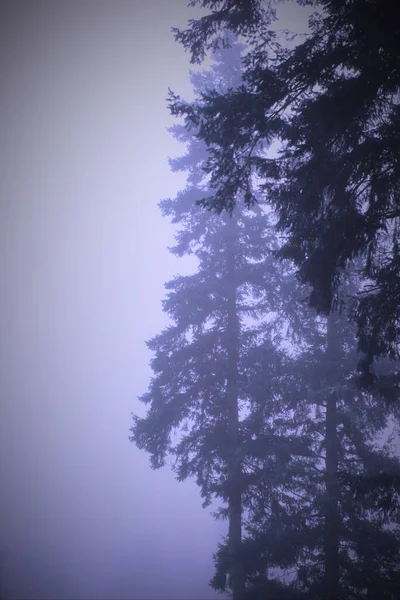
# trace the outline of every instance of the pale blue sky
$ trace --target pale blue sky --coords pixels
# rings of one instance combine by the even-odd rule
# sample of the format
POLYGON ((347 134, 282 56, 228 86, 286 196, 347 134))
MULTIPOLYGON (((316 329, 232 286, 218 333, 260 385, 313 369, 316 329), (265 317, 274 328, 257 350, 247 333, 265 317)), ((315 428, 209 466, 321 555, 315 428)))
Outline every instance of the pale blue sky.
POLYGON ((168 86, 189 96, 188 55, 172 40, 171 25, 184 26, 193 13, 184 2, 87 1, 9 2, 2 17, 1 64, 0 263, 1 280, 0 343, 1 428, 0 433, 1 479, 1 543, 11 551, 4 570, 4 587, 10 598, 50 597, 64 589, 64 597, 88 598, 133 597, 154 598, 199 597, 200 590, 206 593, 213 553, 222 527, 204 510, 195 484, 177 484, 169 470, 151 472, 147 456, 128 442, 130 412, 138 408, 135 398, 146 390, 150 375, 149 354, 143 341, 160 331, 167 321, 161 310, 163 283, 185 267, 165 251, 174 231, 158 211, 157 202, 182 188, 183 177, 169 172, 167 158, 182 150, 165 129, 172 123, 165 102, 168 86))

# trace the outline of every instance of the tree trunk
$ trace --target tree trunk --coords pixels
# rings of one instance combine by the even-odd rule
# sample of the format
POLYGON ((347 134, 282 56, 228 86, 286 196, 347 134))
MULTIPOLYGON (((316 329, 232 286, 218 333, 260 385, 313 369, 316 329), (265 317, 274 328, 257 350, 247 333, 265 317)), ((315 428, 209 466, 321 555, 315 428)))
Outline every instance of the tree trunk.
MULTIPOLYGON (((337 394, 335 390, 329 394, 326 403, 326 424, 325 435, 326 449, 325 470, 326 504, 324 535, 324 557, 325 561, 324 596, 330 600, 337 600, 339 596, 339 529, 340 525, 339 496, 340 491, 338 479, 338 449, 339 443, 337 435, 337 394)), ((327 328, 327 355, 331 365, 331 375, 326 383, 334 385, 337 380, 337 365, 340 358, 341 348, 336 323, 337 315, 333 314, 328 317, 327 328)))
POLYGON ((237 383, 238 379, 238 362, 239 324, 237 310, 237 285, 235 279, 235 250, 236 222, 234 217, 227 216, 227 313, 227 354, 228 366, 226 394, 228 423, 228 434, 230 442, 228 465, 229 509, 229 531, 228 535, 229 545, 230 570, 232 594, 233 600, 243 600, 245 592, 245 581, 241 554, 242 532, 242 498, 240 482, 241 476, 241 462, 238 455, 239 443, 239 415, 237 383))

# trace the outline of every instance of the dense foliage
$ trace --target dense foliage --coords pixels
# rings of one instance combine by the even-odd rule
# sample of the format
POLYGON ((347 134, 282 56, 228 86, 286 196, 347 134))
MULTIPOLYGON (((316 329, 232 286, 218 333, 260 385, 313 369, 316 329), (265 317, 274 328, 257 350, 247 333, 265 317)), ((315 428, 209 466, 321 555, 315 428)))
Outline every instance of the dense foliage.
MULTIPOLYGON (((132 440, 150 453, 153 467, 163 466, 166 456, 174 456, 174 469, 179 480, 195 476, 206 506, 215 496, 222 502, 220 514, 229 517, 229 552, 231 584, 235 597, 243 597, 244 579, 241 554, 242 518, 244 508, 250 501, 256 479, 253 469, 267 450, 271 460, 270 471, 280 469, 281 458, 308 451, 306 441, 299 439, 295 445, 282 423, 287 406, 294 403, 298 387, 289 356, 281 348, 283 326, 296 336, 301 307, 290 318, 287 306, 300 304, 291 268, 283 268, 274 255, 279 245, 272 215, 260 206, 254 211, 243 206, 231 216, 219 217, 198 207, 194 200, 201 194, 210 192, 203 168, 207 157, 205 146, 181 125, 171 129, 176 137, 187 144, 187 154, 171 162, 171 168, 188 170, 187 188, 175 198, 161 201, 161 211, 179 226, 172 252, 179 256, 192 253, 198 260, 198 271, 191 276, 178 276, 166 284, 168 293, 163 306, 173 323, 147 344, 155 355, 151 363, 154 374, 149 390, 140 400, 151 406, 145 418, 135 418, 132 440), (280 431, 266 423, 267 413, 281 418, 280 431)), ((213 85, 226 86, 240 79, 240 46, 225 58, 223 69, 218 63, 211 72, 213 85)), ((193 86, 198 93, 210 84, 210 74, 192 74, 193 86)))
MULTIPOLYGON (((361 390, 357 378, 357 333, 348 320, 349 306, 343 305, 328 316, 320 316, 306 304, 307 288, 296 277, 290 258, 293 238, 282 236, 282 213, 278 220, 267 201, 277 206, 289 183, 276 184, 291 160, 295 171, 300 163, 286 148, 278 160, 265 157, 266 146, 278 135, 285 144, 293 133, 295 119, 277 111, 275 124, 268 118, 262 135, 254 129, 251 141, 246 126, 253 127, 254 114, 245 115, 247 95, 252 97, 250 67, 261 51, 259 21, 262 17, 266 33, 270 23, 259 2, 207 2, 203 5, 226 5, 225 24, 244 23, 240 34, 251 37, 250 51, 229 37, 230 50, 214 50, 215 63, 210 70, 191 74, 196 100, 188 105, 171 94, 172 112, 185 116, 185 124, 172 127, 172 134, 186 146, 186 154, 171 161, 171 168, 188 173, 186 188, 173 199, 162 200, 160 210, 177 226, 176 243, 171 250, 176 256, 194 255, 198 269, 190 276, 177 276, 166 284, 167 295, 162 306, 172 323, 146 344, 153 353, 151 386, 140 400, 149 407, 145 417, 134 417, 131 440, 150 454, 152 467, 160 469, 171 456, 178 480, 195 477, 206 506, 215 498, 220 507, 216 515, 228 518, 228 534, 215 555, 216 570, 211 585, 221 592, 230 587, 234 600, 263 598, 298 599, 390 599, 400 583, 400 530, 394 523, 399 507, 399 464, 390 441, 379 441, 396 415, 393 405, 381 401, 375 389, 361 390), (262 182, 260 194, 254 172, 262 182), (248 70, 241 71, 241 55, 248 70), (204 205, 219 209, 206 211, 204 205)), ((337 289, 342 298, 355 297, 365 284, 365 256, 344 264, 337 289)), ((279 55, 272 71, 280 94, 282 64, 288 68, 294 54, 276 46, 279 55)), ((217 12, 208 23, 215 34, 220 17, 217 12)), ((381 372, 385 367, 393 383, 393 367, 381 361, 381 372)), ((207 38, 199 22, 192 25, 193 32, 203 31, 203 45, 207 38)), ((331 196, 324 196, 324 208, 330 210, 331 196)), ((391 400, 396 397, 396 385, 391 387, 391 400)), ((262 107, 260 103, 258 117, 261 128, 262 107)), ((270 46, 275 37, 268 33, 270 46)))
POLYGON ((188 106, 171 92, 170 105, 173 114, 185 115, 187 123, 196 123, 199 137, 205 141, 211 152, 207 169, 215 192, 202 203, 218 211, 233 208, 239 190, 249 206, 257 200, 251 193, 249 181, 255 172, 260 177, 262 190, 278 210, 280 226, 288 236, 280 254, 293 260, 303 281, 311 285, 310 302, 320 311, 327 313, 342 301, 340 290, 345 268, 352 259, 361 257, 360 271, 365 282, 353 299, 352 310, 355 318, 365 386, 374 382, 373 360, 384 355, 399 360, 400 274, 399 233, 400 63, 398 56, 400 29, 394 2, 378 0, 297 0, 306 10, 315 9, 309 20, 309 34, 294 45, 285 44, 273 28, 276 15, 274 3, 261 0, 192 0, 191 5, 201 5, 211 13, 190 23, 186 31, 175 30, 175 38, 191 52, 193 62, 202 61, 208 49, 229 43, 229 31, 239 35, 248 44, 242 85, 223 93, 212 91, 204 95, 202 107, 188 106), (279 142, 281 153, 276 157, 258 154, 259 145, 272 140, 279 142))

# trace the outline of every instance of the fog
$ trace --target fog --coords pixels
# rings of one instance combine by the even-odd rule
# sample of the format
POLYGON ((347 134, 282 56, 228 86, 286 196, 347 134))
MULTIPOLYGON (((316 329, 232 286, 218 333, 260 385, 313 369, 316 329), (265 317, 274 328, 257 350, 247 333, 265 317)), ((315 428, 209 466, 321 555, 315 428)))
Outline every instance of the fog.
POLYGON ((9 599, 204 598, 216 596, 207 586, 212 572, 212 554, 225 527, 204 510, 195 483, 177 483, 168 467, 156 472, 150 470, 148 456, 128 441, 131 412, 141 410, 135 397, 145 392, 151 374, 145 341, 160 331, 167 321, 161 310, 164 282, 190 266, 167 254, 174 230, 160 214, 156 202, 182 188, 184 177, 169 172, 167 158, 183 151, 166 130, 172 123, 165 101, 168 86, 190 99, 189 57, 172 38, 170 26, 184 27, 197 12, 186 7, 186 1, 14 1, 2 2, 0 51, 1 73, 0 104, 1 138, 0 271, 1 275, 0 346, 1 423, 0 440, 1 480, 0 549, 7 551, 1 578, 3 595, 9 599))

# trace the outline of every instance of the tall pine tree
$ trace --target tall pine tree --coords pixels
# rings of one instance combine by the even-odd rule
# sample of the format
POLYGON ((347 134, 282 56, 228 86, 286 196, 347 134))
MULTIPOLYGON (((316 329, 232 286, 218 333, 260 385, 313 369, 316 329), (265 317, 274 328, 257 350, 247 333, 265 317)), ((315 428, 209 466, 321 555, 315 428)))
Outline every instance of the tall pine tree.
MULTIPOLYGON (((219 217, 195 204, 195 199, 212 192, 204 168, 209 154, 193 133, 183 126, 175 126, 172 131, 177 139, 187 143, 187 154, 170 162, 173 170, 186 170, 188 174, 187 188, 174 199, 163 200, 160 204, 163 214, 179 227, 172 252, 178 256, 192 254, 198 259, 198 271, 192 275, 176 277, 165 285, 168 292, 163 308, 173 323, 146 344, 154 354, 151 364, 154 374, 147 392, 139 399, 150 407, 145 417, 134 417, 131 440, 150 454, 152 467, 160 468, 168 455, 174 457, 174 468, 179 481, 194 476, 207 506, 215 496, 223 503, 220 513, 228 518, 227 573, 234 600, 243 600, 245 593, 245 578, 242 533, 244 512, 251 509, 252 495, 262 471, 260 463, 268 453, 269 472, 279 478, 283 468, 294 455, 307 453, 307 440, 294 438, 281 424, 288 414, 287 406, 295 401, 297 382, 282 344, 281 325, 296 326, 287 317, 287 307, 282 298, 296 302, 296 288, 291 271, 278 262, 274 256, 278 243, 272 216, 261 206, 251 211, 239 204, 233 214, 219 217), (281 423, 280 429, 274 428, 264 416, 275 411, 281 423)), ((211 73, 192 74, 192 81, 200 104, 213 85, 236 86, 240 75, 240 45, 235 45, 232 51, 219 55, 211 73)), ((274 483, 272 478, 268 486, 272 490, 274 483)), ((219 586, 225 590, 226 580, 219 586)))
MULTIPOLYGON (((228 538, 216 555, 217 571, 212 583, 216 589, 225 590, 228 575, 234 600, 246 597, 337 598, 389 598, 397 582, 398 532, 387 528, 387 516, 396 506, 396 491, 391 487, 399 465, 386 450, 379 451, 375 446, 377 433, 385 426, 388 413, 372 394, 363 393, 354 385, 356 357, 353 336, 333 312, 325 326, 299 302, 302 289, 295 285, 292 270, 276 261, 275 254, 280 248, 273 216, 261 202, 250 210, 245 207, 259 198, 254 190, 254 173, 273 182, 268 188, 277 206, 287 189, 279 177, 300 165, 287 149, 281 161, 262 156, 262 145, 277 135, 286 140, 294 133, 296 121, 288 121, 282 110, 265 120, 265 111, 283 100, 281 72, 271 69, 248 71, 261 49, 257 46, 247 54, 246 86, 240 80, 239 48, 234 45, 233 52, 216 53, 220 61, 210 73, 192 75, 197 100, 189 105, 170 95, 172 113, 186 116, 186 125, 173 128, 174 135, 187 144, 187 155, 172 162, 172 168, 189 171, 187 188, 175 199, 161 202, 162 213, 180 226, 173 251, 176 255, 195 254, 199 267, 194 276, 177 277, 166 285, 168 294, 163 307, 174 323, 147 344, 155 355, 152 364, 154 375, 148 392, 140 399, 151 406, 145 418, 135 419, 131 439, 149 452, 155 469, 163 465, 166 455, 173 455, 178 479, 195 476, 207 505, 214 496, 227 505, 219 511, 229 519, 228 538), (294 326, 299 348, 288 350, 287 327, 294 326), (219 216, 201 209, 195 202, 202 198, 202 205, 230 211, 219 216), (293 581, 285 582, 287 570, 294 571, 293 581), (250 115, 245 104, 252 101, 250 115), (265 86, 262 93, 253 86, 265 86)), ((330 194, 324 194, 322 208, 330 213, 330 194)), ((290 237, 283 255, 291 258, 290 237)), ((289 54, 284 67, 288 69, 294 54, 289 54)), ((259 36, 250 22, 248 33, 259 36)), ((251 2, 249 12, 259 4, 251 2)))

